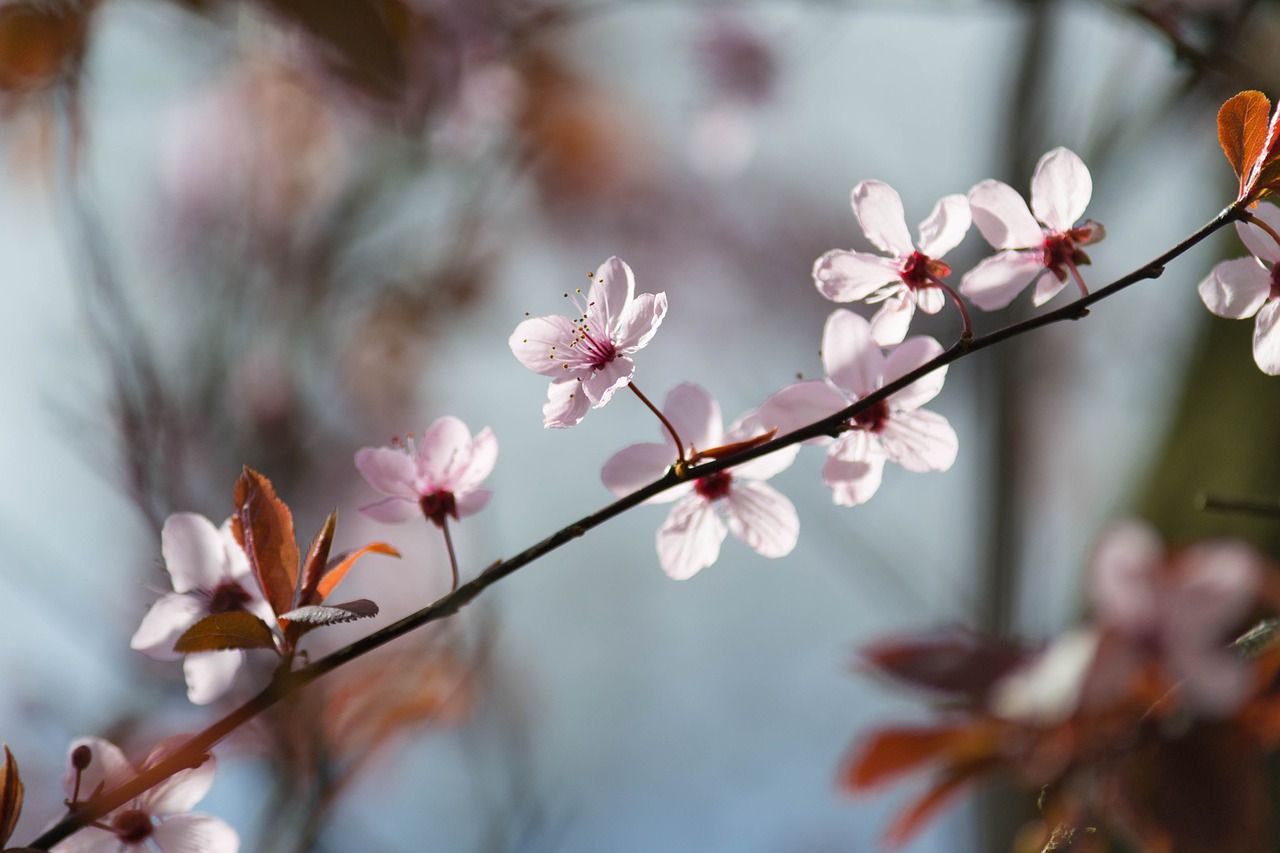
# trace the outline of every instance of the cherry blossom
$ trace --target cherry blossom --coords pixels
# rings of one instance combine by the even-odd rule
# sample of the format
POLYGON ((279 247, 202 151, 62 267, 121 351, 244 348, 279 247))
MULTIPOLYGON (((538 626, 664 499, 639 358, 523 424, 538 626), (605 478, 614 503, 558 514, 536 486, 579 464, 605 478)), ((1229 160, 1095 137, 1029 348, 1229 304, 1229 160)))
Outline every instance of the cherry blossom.
MULTIPOLYGON (((1253 339, 1253 354, 1258 367, 1269 375, 1280 375, 1280 266, 1280 244, 1258 225, 1237 222, 1236 227, 1240 237, 1253 256, 1220 262, 1199 285, 1198 291, 1206 307, 1218 316, 1231 319, 1242 319, 1257 315, 1253 339)), ((1280 232, 1280 210, 1271 204, 1260 204, 1252 214, 1274 231, 1280 232)))
POLYGON ((1096 704, 1128 688, 1144 666, 1154 665, 1169 679, 1180 683, 1182 704, 1206 716, 1226 716, 1248 697, 1252 678, 1246 659, 1225 645, 1255 603, 1263 575, 1262 559, 1243 542, 1208 541, 1169 554, 1153 529, 1133 521, 1116 527, 1100 540, 1091 564, 1088 585, 1095 623, 1106 634, 1096 670, 1091 674, 1086 696, 1096 704))
MULTIPOLYGON (((131 640, 131 647, 155 659, 174 660, 181 656, 173 650, 175 642, 190 626, 211 614, 245 609, 271 625, 274 617, 250 571, 246 555, 231 533, 229 520, 219 528, 201 514, 177 513, 167 519, 161 531, 162 554, 174 591, 164 595, 153 604, 131 640)), ((207 704, 222 696, 230 687, 244 659, 243 650, 188 653, 183 661, 189 701, 198 704, 207 704)))
POLYGON ((579 313, 572 317, 551 315, 521 321, 508 341, 513 353, 522 364, 541 375, 553 377, 544 409, 544 426, 558 428, 572 427, 581 421, 589 407, 600 408, 631 381, 636 366, 630 356, 648 343, 667 313, 666 293, 635 295, 634 275, 628 265, 615 256, 605 261, 595 273, 584 304, 576 291, 572 298, 579 313))
POLYGON ((967 193, 975 226, 999 253, 986 259, 963 276, 960 292, 985 311, 1005 307, 1034 280, 1036 284, 1032 300, 1035 307, 1044 304, 1062 290, 1070 277, 1075 277, 1082 291, 1086 291, 1077 266, 1091 262, 1081 248, 1099 241, 1106 235, 1101 225, 1089 219, 1076 225, 1092 197, 1092 177, 1082 160, 1074 152, 1059 146, 1041 157, 1032 176, 1030 209, 1017 191, 1001 181, 984 180, 967 193))
MULTIPOLYGON (((776 558, 791 553, 798 539, 799 519, 791 501, 763 482, 791 465, 799 449, 792 446, 736 467, 677 486, 651 499, 656 503, 678 501, 657 533, 657 550, 662 569, 675 580, 687 579, 716 561, 728 531, 764 557, 776 558)), ((752 413, 742 416, 725 431, 719 404, 703 388, 687 382, 670 391, 662 412, 694 452, 743 441, 765 433, 752 413)), ((664 442, 631 445, 609 458, 602 471, 602 481, 615 495, 627 495, 661 476, 677 458, 675 441, 664 431, 664 442)))
POLYGON ((444 416, 434 421, 415 444, 412 435, 407 442, 395 442, 391 447, 363 448, 355 454, 355 466, 374 489, 390 496, 376 503, 362 507, 360 511, 369 517, 385 523, 403 522, 420 515, 443 528, 447 518, 460 519, 482 510, 492 496, 491 490, 478 488, 493 470, 498 452, 496 437, 487 426, 473 438, 467 426, 456 417, 444 416))
MULTIPOLYGON (((212 785, 215 772, 214 758, 210 756, 197 767, 180 771, 120 808, 54 846, 55 853, 121 853, 158 849, 163 853, 237 853, 241 841, 235 830, 220 818, 187 813, 204 797, 212 785)), ((111 790, 132 779, 137 773, 117 746, 101 738, 79 738, 70 746, 63 784, 69 802, 83 802, 100 790, 111 790)), ((187 740, 187 736, 176 736, 157 745, 143 765, 143 771, 171 754, 187 740)))
POLYGON ((889 257, 838 249, 827 252, 815 262, 812 275, 820 293, 835 302, 867 301, 884 303, 871 322, 875 341, 884 347, 903 342, 916 307, 932 315, 942 309, 947 288, 943 280, 952 270, 939 259, 962 241, 971 224, 970 206, 963 195, 949 195, 938 201, 928 218, 921 223, 919 244, 912 245, 900 195, 884 182, 869 180, 859 183, 850 194, 854 214, 867 239, 889 257))
MULTIPOLYGON (((940 393, 947 371, 943 366, 850 420, 839 439, 821 438, 813 442, 830 445, 823 475, 836 504, 850 506, 865 503, 879 489, 885 462, 890 460, 913 472, 947 471, 955 461, 959 443, 954 431, 943 416, 918 408, 940 393)), ((886 357, 873 338, 870 322, 850 311, 840 308, 830 315, 824 329, 822 356, 828 379, 799 382, 773 394, 761 408, 760 422, 786 432, 827 417, 941 354, 942 346, 927 335, 909 338, 886 357)))

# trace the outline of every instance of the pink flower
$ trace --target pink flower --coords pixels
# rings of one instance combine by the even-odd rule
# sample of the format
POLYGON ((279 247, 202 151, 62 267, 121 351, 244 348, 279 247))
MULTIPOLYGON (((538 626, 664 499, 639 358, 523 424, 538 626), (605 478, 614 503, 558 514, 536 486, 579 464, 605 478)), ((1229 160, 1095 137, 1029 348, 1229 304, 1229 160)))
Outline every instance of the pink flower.
MULTIPOLYGON (((274 624, 274 617, 250 571, 247 558, 230 531, 229 519, 220 529, 203 516, 193 513, 177 513, 167 518, 161 533, 162 554, 174 591, 161 597, 149 610, 131 641, 132 648, 158 660, 175 660, 181 656, 172 650, 176 640, 197 621, 211 614, 240 610, 252 612, 268 624, 274 624)), ((230 687, 244 659, 243 650, 188 653, 183 663, 190 702, 206 705, 222 696, 230 687)))
POLYGON ((666 293, 634 295, 634 276, 628 264, 612 256, 595 272, 584 306, 575 296, 576 316, 545 316, 522 321, 508 341, 513 353, 522 364, 541 375, 554 377, 544 411, 544 427, 565 428, 581 422, 588 407, 600 408, 608 402, 616 391, 630 383, 636 366, 629 356, 648 344, 667 312, 666 293))
POLYGON ((885 303, 872 320, 872 336, 883 347, 903 342, 917 304, 926 313, 935 314, 942 308, 946 297, 938 282, 952 272, 939 258, 960 243, 972 222, 968 202, 961 194, 943 197, 920 227, 918 249, 911 241, 900 196, 889 185, 869 179, 858 184, 852 191, 853 212, 867 239, 889 257, 854 251, 831 250, 816 261, 812 274, 818 290, 827 298, 839 302, 865 301, 885 303))
MULTIPOLYGON (((104 818, 54 846, 55 853, 124 853, 153 850, 152 843, 163 853, 237 853, 240 841, 235 830, 219 818, 196 814, 185 814, 207 793, 213 782, 216 767, 210 755, 200 766, 179 772, 104 818)), ((118 747, 100 738, 79 738, 71 744, 63 783, 69 802, 85 802, 101 785, 103 790, 111 790, 128 781, 137 774, 118 747)), ((188 739, 185 735, 165 740, 155 748, 143 766, 144 770, 169 755, 188 739)))
POLYGON ((497 440, 487 426, 473 439, 466 425, 456 417, 446 416, 438 419, 424 432, 416 447, 411 440, 388 447, 364 448, 355 454, 355 466, 372 487, 391 497, 361 508, 361 513, 384 523, 404 522, 420 514, 442 528, 448 516, 456 520, 476 513, 488 503, 492 492, 478 487, 493 470, 498 452, 497 440))
MULTIPOLYGON (((815 443, 831 443, 823 473, 824 482, 832 489, 835 504, 854 506, 868 501, 880 486, 885 460, 893 461, 914 472, 947 471, 955 461, 959 440, 946 420, 939 415, 918 408, 940 393, 946 374, 946 367, 936 370, 851 420, 840 439, 817 439, 815 443)), ((941 344, 927 336, 909 338, 886 357, 874 340, 869 322, 845 308, 831 313, 824 328, 822 354, 827 380, 799 382, 772 395, 761 408, 760 422, 786 432, 827 417, 942 353, 941 344)))
MULTIPOLYGON (((1236 227, 1242 241, 1253 256, 1225 261, 1215 266, 1208 277, 1199 284, 1198 291, 1206 307, 1218 316, 1233 319, 1257 316, 1253 339, 1253 354, 1258 367, 1269 375, 1280 375, 1280 266, 1280 245, 1260 227, 1246 223, 1237 223, 1236 227)), ((1275 230, 1280 230, 1280 210, 1269 204, 1259 204, 1254 215, 1275 230)))
POLYGON ((1097 702, 1123 692, 1145 664, 1154 663, 1169 679, 1180 682, 1182 702, 1207 716, 1226 716, 1245 700, 1252 685, 1247 660, 1226 645, 1232 632, 1251 611, 1263 579, 1263 564, 1259 555, 1243 543, 1227 541, 1205 542, 1169 554, 1155 532, 1144 524, 1128 523, 1116 527, 1100 541, 1091 563, 1088 585, 1095 621, 1105 635, 1098 662, 1087 689, 1097 702))
POLYGON ((1080 265, 1089 263, 1089 257, 1079 248, 1100 241, 1106 234, 1101 225, 1089 219, 1075 226, 1091 199, 1092 183, 1088 169, 1076 154, 1059 146, 1041 157, 1033 174, 1030 209, 1017 191, 1001 181, 987 180, 971 188, 968 197, 974 222, 987 241, 1001 252, 981 262, 963 277, 960 292, 984 310, 996 310, 1009 304, 1014 297, 1034 281, 1038 281, 1033 296, 1033 306, 1042 305, 1058 293, 1080 265))
MULTIPOLYGON (((798 538, 799 520, 792 502, 762 481, 788 468, 799 449, 793 446, 725 471, 677 486, 652 499, 653 503, 678 500, 657 534, 657 550, 662 568, 672 579, 685 580, 716 561, 728 531, 764 557, 780 557, 792 552, 798 538)), ((758 436, 765 431, 749 413, 724 430, 719 404, 701 387, 686 382, 669 393, 662 411, 681 437, 693 448, 706 450, 758 436)), ((660 477, 677 458, 675 442, 667 434, 663 443, 636 444, 622 450, 606 461, 601 478, 608 489, 622 497, 660 477)))

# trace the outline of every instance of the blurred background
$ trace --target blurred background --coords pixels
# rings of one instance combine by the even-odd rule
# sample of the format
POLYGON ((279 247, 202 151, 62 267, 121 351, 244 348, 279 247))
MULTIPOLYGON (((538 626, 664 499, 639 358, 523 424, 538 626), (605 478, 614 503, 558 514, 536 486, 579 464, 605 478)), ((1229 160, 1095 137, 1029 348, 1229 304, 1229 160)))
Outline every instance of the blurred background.
MULTIPOLYGON (((160 737, 196 729, 265 682, 267 660, 212 709, 188 704, 180 668, 129 650, 129 636, 167 581, 158 530, 174 510, 226 518, 241 464, 263 471, 290 505, 304 542, 337 507, 339 549, 386 539, 405 559, 367 558, 342 588, 378 601, 388 622, 447 592, 449 569, 438 535, 424 523, 381 528, 354 511, 376 497, 351 465, 354 451, 424 427, 443 413, 495 430, 501 447, 491 507, 454 528, 464 579, 610 501, 598 469, 621 446, 659 439, 658 423, 625 397, 566 432, 541 428, 546 383, 514 361, 505 340, 522 317, 564 311, 562 296, 612 253, 631 263, 641 291, 666 291, 671 313, 639 361, 636 384, 657 401, 683 380, 704 385, 733 419, 800 375, 816 378, 825 302, 810 281, 812 260, 831 247, 867 249, 847 203, 860 179, 881 178, 901 192, 913 232, 938 198, 994 176, 1025 192, 1038 156, 1065 144, 1088 162, 1096 188, 1088 213, 1109 230, 1084 275, 1097 287, 1167 249, 1232 200, 1235 181, 1217 146, 1214 118, 1221 100, 1247 87, 1280 92, 1280 4, 1242 0, 1144 2, 543 0, 103 0, 0 3, 0 418, 0 735, 20 761, 28 799, 17 843, 60 815, 64 753, 72 737, 96 733, 141 758, 160 737)), ((717 564, 683 583, 661 574, 652 541, 666 509, 642 507, 505 580, 459 616, 345 668, 223 745, 217 785, 199 808, 236 826, 248 851, 869 850, 911 786, 855 800, 836 786, 847 747, 871 725, 926 717, 929 710, 856 672, 856 647, 875 637, 957 623, 1036 639, 1078 617, 1081 560, 1108 519, 1142 513, 1176 541, 1231 532, 1276 551, 1274 522, 1196 510, 1197 493, 1276 496, 1280 394, 1250 361, 1250 324, 1211 319, 1194 290, 1216 259, 1244 254, 1227 234, 1074 322, 984 352, 955 365, 934 404, 960 434, 960 460, 947 474, 913 475, 891 466, 874 501, 855 510, 832 506, 813 449, 776 481, 803 518, 794 554, 769 562, 731 539, 717 564)), ((1000 850, 1032 804, 996 790, 950 810, 910 850, 1000 850)), ((370 630, 367 622, 312 634, 312 656, 370 630)), ((990 252, 975 231, 948 260, 959 274, 990 252)), ((1026 295, 1005 312, 975 318, 980 333, 1028 314, 1026 295)), ((949 344, 960 329, 949 309, 920 327, 949 344)))

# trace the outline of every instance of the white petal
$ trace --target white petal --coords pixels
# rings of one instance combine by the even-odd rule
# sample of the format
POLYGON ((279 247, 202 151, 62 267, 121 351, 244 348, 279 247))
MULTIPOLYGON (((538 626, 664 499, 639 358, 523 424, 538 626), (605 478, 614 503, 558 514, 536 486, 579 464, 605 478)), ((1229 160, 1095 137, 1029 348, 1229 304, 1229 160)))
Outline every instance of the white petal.
POLYGON ((630 382, 635 370, 635 363, 625 355, 617 355, 612 360, 597 368, 593 374, 582 381, 582 387, 594 408, 599 408, 607 404, 615 393, 630 382))
POLYGON ((414 460, 406 453, 398 449, 388 447, 362 448, 354 455, 355 466, 371 487, 384 494, 416 500, 418 496, 417 484, 418 470, 414 460))
POLYGON ((1041 726, 1051 726, 1064 722, 1078 707, 1084 686, 1097 654, 1100 637, 1094 630, 1074 629, 1057 639, 1034 659, 1001 678, 992 689, 989 702, 992 713, 999 718, 1041 726))
POLYGON ((401 523, 422 516, 420 505, 417 500, 395 497, 391 497, 359 508, 362 515, 382 523, 401 523))
POLYGON ((1160 617, 1155 592, 1156 575, 1164 553, 1163 543, 1153 529, 1144 523, 1126 522, 1112 528, 1099 541, 1089 565, 1087 585, 1095 619, 1101 626, 1111 628, 1130 636, 1146 634, 1160 617))
POLYGON ((849 302, 864 299, 881 287, 900 281, 900 265, 897 260, 853 251, 833 250, 824 254, 815 262, 812 273, 815 285, 821 294, 830 300, 838 302, 849 302))
POLYGON ((726 510, 730 532, 762 556, 773 558, 785 556, 793 550, 798 539, 799 519, 793 504, 783 495, 764 483, 742 480, 735 477, 726 500, 726 510))
POLYGON ((1253 352, 1256 363, 1263 372, 1272 375, 1280 375, 1280 300, 1270 300, 1258 311, 1253 339, 1253 352))
POLYGON ((657 550, 661 566, 666 574, 676 580, 687 579, 716 561, 723 541, 727 534, 727 527, 710 504, 695 494, 687 496, 673 507, 657 534, 657 550))
POLYGON ((467 517, 480 511, 487 505, 492 497, 492 491, 487 489, 473 489, 460 496, 455 494, 455 510, 459 519, 467 517))
MULTIPOLYGON (((732 470, 735 480, 741 478, 761 481, 769 479, 787 469, 793 463, 799 452, 799 444, 794 444, 774 452, 737 466, 732 470)), ((761 434, 771 427, 760 427, 759 412, 752 412, 749 418, 739 419, 725 434, 725 443, 740 441, 761 434), (753 428, 747 431, 739 426, 744 423, 749 423, 753 428)))
MULTIPOLYGON (((886 359, 884 381, 888 383, 905 375, 942 354, 944 350, 940 343, 930 336, 916 336, 904 342, 893 350, 886 359)), ((949 368, 944 366, 927 374, 889 398, 893 410, 900 411, 915 409, 933 399, 941 391, 949 368)))
POLYGON ((508 342, 513 354, 523 365, 539 374, 552 377, 560 377, 564 371, 563 367, 566 357, 572 365, 578 362, 571 347, 578 335, 577 326, 569 317, 549 315, 522 321, 516 328, 508 342))
POLYGON ((1043 269, 1039 250, 1032 252, 1006 251, 985 259, 963 276, 959 292, 981 309, 990 311, 1006 307, 1043 269))
POLYGON ((182 656, 173 651, 173 645, 181 635, 207 613, 204 604, 194 596, 176 593, 171 593, 163 596, 151 606, 131 640, 130 647, 158 660, 175 660, 182 656))
POLYGON ((887 347, 901 343, 905 337, 915 312, 916 302, 915 294, 905 288, 884 302, 882 307, 873 317, 871 323, 872 338, 878 346, 887 347))
POLYGON ((921 311, 930 314, 937 314, 946 305, 946 296, 940 287, 926 287, 915 291, 917 306, 921 311))
POLYGON ((686 449, 691 445, 703 449, 721 445, 724 434, 722 413, 718 402, 701 387, 693 383, 683 383, 670 391, 662 408, 663 413, 677 431, 686 449))
POLYGON ((69 799, 74 792, 77 772, 72 762, 72 755, 78 747, 85 746, 90 750, 90 762, 80 774, 79 799, 84 800, 93 795, 101 785, 104 791, 114 789, 135 776, 133 767, 118 747, 106 740, 95 737, 82 737, 73 741, 68 749, 66 766, 63 778, 64 791, 69 799))
POLYGON ((908 470, 915 472, 946 471, 954 464, 958 450, 958 439, 954 431, 945 418, 931 411, 917 409, 912 411, 896 413, 889 419, 879 438, 886 456, 908 470))
POLYGON ((1037 248, 1043 243, 1044 233, 1019 193, 1007 184, 993 180, 987 180, 973 187, 968 194, 973 223, 992 246, 999 250, 1037 248))
POLYGON ((188 699, 194 704, 202 705, 211 703, 222 696, 229 690, 244 659, 244 653, 238 650, 189 653, 184 660, 184 672, 188 689, 188 699))
POLYGON ((634 275, 630 266, 614 255, 606 260, 598 269, 588 293, 588 321, 591 327, 602 330, 612 338, 617 325, 634 297, 634 275))
POLYGON ((885 360, 880 347, 872 340, 870 324, 864 318, 845 309, 838 309, 829 316, 824 327, 822 350, 823 365, 828 375, 837 386, 860 398, 865 396, 879 387, 883 376, 885 360))
POLYGON ((544 428, 568 428, 580 423, 590 406, 591 401, 583 389, 581 381, 575 378, 571 378, 551 383, 548 392, 548 402, 543 406, 544 428))
POLYGON ((864 431, 853 431, 844 435, 831 449, 822 471, 823 481, 832 490, 834 504, 845 506, 853 506, 863 504, 873 496, 881 484, 885 458, 877 442, 864 431))
POLYGON ((225 545, 217 527, 201 514, 183 512, 170 515, 161 531, 162 549, 165 565, 171 577, 175 592, 187 592, 198 589, 212 589, 228 576, 229 565, 225 545))
POLYGON ((1069 282, 1070 278, 1060 278, 1051 271, 1047 271, 1037 279, 1033 290, 1032 303, 1033 307, 1038 307, 1046 303, 1059 293, 1069 282))
POLYGON ((884 182, 866 179, 855 186, 851 194, 851 201, 854 213, 868 240, 879 249, 899 258, 911 255, 914 250, 906 224, 904 210, 899 194, 884 182))
MULTIPOLYGON (((1273 237, 1261 228, 1251 223, 1237 222, 1236 229, 1241 240, 1252 255, 1271 266, 1280 262, 1280 246, 1273 237)), ((1280 234, 1280 209, 1272 204, 1262 203, 1253 211, 1254 215, 1280 234)))
POLYGON ((940 258, 960 243, 967 233, 972 221, 972 216, 969 203, 965 196, 956 194, 946 196, 939 200, 930 215, 920 226, 920 237, 919 248, 922 253, 932 258, 940 258))
MULTIPOLYGON (((619 497, 627 495, 656 480, 677 460, 673 443, 668 442, 663 444, 649 443, 629 446, 610 457, 602 468, 601 477, 606 488, 619 497)), ((653 503, 667 502, 674 500, 692 487, 687 485, 682 489, 671 489, 651 499, 653 503)))
POLYGON ((128 848, 113 832, 95 827, 88 827, 77 832, 68 838, 58 843, 51 848, 52 853, 128 853, 128 848))
POLYGON ((642 294, 631 303, 623 314, 616 335, 616 346, 622 353, 632 353, 642 348, 650 341, 666 315, 668 307, 668 302, 665 292, 655 294, 642 294))
POLYGON ((458 473, 464 470, 471 454, 471 434, 464 422, 454 416, 444 416, 437 419, 428 427, 420 438, 417 453, 417 468, 425 481, 421 486, 423 492, 452 491, 458 473))
POLYGON ((493 471, 498 454, 498 441, 490 428, 485 427, 475 437, 470 446, 465 466, 456 472, 451 485, 454 492, 466 492, 479 486, 493 471))
POLYGON ((780 436, 833 414, 849 405, 849 401, 827 382, 819 380, 809 380, 790 385, 773 394, 760 406, 758 421, 767 428, 777 427, 780 436))
POLYGON ((239 836, 230 825, 218 818, 202 815, 175 815, 161 822, 153 832, 153 837, 162 853, 237 853, 240 846, 239 836))
POLYGON ((1031 207, 1035 217, 1055 232, 1064 232, 1070 229, 1083 215, 1092 195, 1092 181, 1089 171, 1081 159, 1069 149, 1058 147, 1043 155, 1037 165, 1031 181, 1031 207))
MULTIPOLYGON (((138 799, 139 807, 153 815, 160 816, 188 812, 206 795, 212 786, 216 773, 216 759, 211 755, 197 767, 180 771, 142 794, 138 799)), ((189 741, 191 735, 180 735, 167 738, 154 748, 143 765, 144 770, 159 763, 173 754, 189 741)))
POLYGON ((1268 298, 1271 286, 1271 273, 1252 257, 1223 261, 1216 265, 1198 287, 1198 292, 1205 306, 1215 315, 1231 319, 1240 319, 1253 316, 1268 298))

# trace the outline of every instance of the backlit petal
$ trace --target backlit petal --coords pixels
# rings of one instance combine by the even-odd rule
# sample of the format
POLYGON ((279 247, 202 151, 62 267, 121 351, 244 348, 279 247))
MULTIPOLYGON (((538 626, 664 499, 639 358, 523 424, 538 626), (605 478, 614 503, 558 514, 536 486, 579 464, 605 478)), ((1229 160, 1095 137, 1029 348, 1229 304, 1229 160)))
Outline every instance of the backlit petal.
POLYGON ((237 853, 240 847, 240 839, 235 830, 223 820, 212 816, 183 814, 173 816, 161 822, 154 830, 152 836, 162 853, 237 853))
POLYGON ((400 449, 388 447, 362 448, 355 455, 355 466, 370 486, 382 493, 414 500, 418 497, 418 469, 413 458, 400 449))
POLYGON ((592 328, 602 330, 612 337, 617 325, 634 297, 634 275, 630 266, 614 255, 599 266, 588 294, 587 314, 592 328))
MULTIPOLYGON (((211 755, 197 767, 182 770, 140 795, 137 802, 141 808, 156 816, 171 815, 189 811, 207 794, 213 783, 216 772, 216 759, 211 755)), ((154 747, 143 765, 143 770, 156 765, 182 748, 189 739, 190 735, 178 735, 166 739, 154 747)))
POLYGON ((965 196, 958 194, 946 196, 939 200, 927 219, 921 223, 919 248, 922 253, 933 258, 940 258, 960 243, 967 233, 972 221, 972 216, 969 203, 965 196))
POLYGON ((915 312, 916 302, 915 294, 905 289, 884 302, 881 308, 873 317, 871 323, 872 338, 878 346, 887 347, 900 343, 905 337, 915 312))
POLYGON ((1253 352, 1256 363, 1263 372, 1272 375, 1280 375, 1280 300, 1270 300, 1258 311, 1253 339, 1253 352))
POLYGON ((722 413, 718 402, 701 387, 693 383, 684 383, 670 390, 662 408, 663 413, 677 431, 687 450, 690 445, 702 449, 721 445, 724 434, 722 413))
POLYGON ((498 441, 490 428, 485 427, 473 439, 465 466, 455 474, 452 485, 455 492, 465 492, 478 486, 491 474, 495 466, 498 453, 498 441))
MULTIPOLYGON (((606 488, 616 496, 624 496, 660 478, 676 459, 674 444, 669 441, 661 444, 651 443, 631 445, 616 453, 606 461, 601 473, 602 480, 606 488)), ((671 502, 692 487, 687 485, 681 490, 672 489, 652 498, 651 503, 671 502)))
POLYGON ((171 593, 163 596, 152 605, 131 640, 130 647, 158 660, 175 660, 181 656, 173 650, 173 645, 181 635, 207 613, 204 605, 193 595, 171 593))
POLYGON ((420 437, 417 452, 417 468, 425 480, 424 491, 452 491, 458 474, 466 469, 471 454, 471 434, 464 422, 454 416, 444 416, 435 420, 420 437))
POLYGON ((1259 264, 1253 256, 1220 262, 1198 286, 1198 292, 1206 307, 1217 316, 1233 319, 1239 319, 1253 316, 1263 304, 1269 295, 1271 284, 1271 273, 1259 264))
POLYGON ((184 672, 188 689, 188 699, 194 704, 202 705, 215 701, 229 690, 244 659, 244 653, 238 650, 189 653, 184 660, 184 672))
POLYGON ((819 257, 814 265, 812 273, 816 287, 824 297, 837 302, 849 302, 864 299, 882 286, 900 281, 900 265, 897 260, 854 251, 832 250, 819 257))
POLYGON ((631 353, 643 347, 650 341, 666 315, 668 308, 667 295, 663 292, 655 294, 645 293, 638 296, 625 310, 616 334, 616 346, 622 353, 631 353))
POLYGON ((1064 289, 1071 278, 1060 278, 1051 271, 1047 271, 1037 279, 1033 289, 1032 302, 1033 307, 1038 307, 1046 303, 1064 289))
POLYGON ((958 451, 958 439, 954 430, 943 416, 930 411, 917 409, 912 411, 895 414, 887 423, 880 439, 885 454, 889 459, 914 472, 945 471, 953 465, 958 451))
MULTIPOLYGON (((1251 254, 1270 265, 1280 263, 1280 246, 1273 237, 1260 227, 1252 223, 1236 222, 1236 229, 1241 240, 1251 254)), ((1251 213, 1280 234, 1280 209, 1273 204, 1261 203, 1251 213)))
POLYGON ((594 408, 599 408, 607 404, 614 394, 630 382, 635 370, 635 363, 627 356, 619 355, 608 362, 598 367, 592 375, 582 380, 582 387, 594 408))
POLYGON ((508 343, 515 357, 526 367, 542 375, 558 377, 564 373, 563 363, 579 364, 579 360, 571 347, 577 337, 577 325, 568 317, 552 315, 522 320, 510 337, 508 343))
POLYGON ((162 556, 176 592, 213 589, 222 580, 228 576, 228 561, 224 541, 217 528, 205 517, 196 513, 182 512, 168 516, 161 531, 162 556))
POLYGON ((461 495, 455 495, 455 509, 459 519, 475 514, 486 506, 492 497, 492 491, 487 489, 472 489, 461 495))
POLYGON ((762 482, 745 481, 735 478, 726 501, 726 511, 730 532, 762 556, 773 558, 785 556, 793 550, 798 539, 799 519, 793 504, 779 492, 762 482))
POLYGON ((859 315, 844 309, 838 309, 829 316, 824 327, 822 350, 823 363, 827 374, 837 386, 857 397, 863 397, 880 386, 885 362, 881 349, 872 339, 870 323, 859 315))
MULTIPOLYGON (((827 382, 819 380, 809 380, 790 385, 771 395, 761 406, 757 417, 759 423, 768 428, 778 427, 779 436, 831 415, 849 405, 849 401, 827 382)), ((810 441, 830 442, 830 439, 814 439, 810 441)))
POLYGON ((583 389, 581 381, 575 378, 570 378, 562 381, 552 382, 548 391, 548 402, 543 406, 544 428, 568 428, 580 423, 590 406, 591 401, 583 389))
POLYGON ((107 790, 117 787, 134 777, 134 769, 119 748, 108 741, 95 737, 82 737, 73 741, 68 749, 66 765, 63 778, 64 791, 69 799, 74 792, 77 772, 72 763, 72 755, 78 747, 85 746, 90 750, 90 762, 80 774, 79 796, 81 800, 86 799, 100 786, 107 790))
POLYGON ((863 504, 873 496, 881 484, 885 459, 878 448, 872 448, 865 433, 856 433, 841 440, 841 444, 848 438, 853 438, 854 443, 864 445, 866 452, 860 454, 849 450, 845 459, 829 454, 822 470, 823 481, 831 489, 834 503, 843 506, 853 506, 863 504))
POLYGON ((676 580, 688 579, 702 569, 714 563, 718 557, 722 543, 727 534, 727 527, 710 504, 697 495, 688 495, 673 507, 657 534, 657 550, 661 566, 666 574, 676 580))
MULTIPOLYGON (((887 357, 884 372, 884 382, 888 383, 905 375, 942 354, 944 350, 941 344, 931 336, 916 336, 904 342, 893 350, 887 357)), ((933 399, 941 391, 949 368, 944 366, 929 373, 890 397, 890 405, 896 412, 915 409, 933 399)))
POLYGON ((868 240, 879 249, 896 257, 908 257, 914 250, 907 227, 902 202, 898 193, 885 183, 874 180, 865 180, 855 186, 851 194, 851 202, 855 216, 868 240))
POLYGON ((986 180, 973 187, 968 194, 973 223, 992 246, 997 249, 1021 249, 1039 247, 1044 239, 1044 232, 1036 221, 1022 196, 1007 184, 994 180, 986 180))
POLYGON ((1089 171, 1078 155, 1066 148, 1058 147, 1048 152, 1039 160, 1031 181, 1031 209, 1037 219, 1055 232, 1066 232, 1083 216, 1092 195, 1092 181, 1089 171))
POLYGON ((981 309, 990 311, 1005 307, 1043 270, 1039 252, 1027 252, 1005 251, 984 260, 963 276, 959 292, 981 309))

